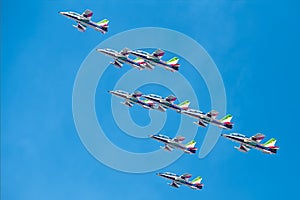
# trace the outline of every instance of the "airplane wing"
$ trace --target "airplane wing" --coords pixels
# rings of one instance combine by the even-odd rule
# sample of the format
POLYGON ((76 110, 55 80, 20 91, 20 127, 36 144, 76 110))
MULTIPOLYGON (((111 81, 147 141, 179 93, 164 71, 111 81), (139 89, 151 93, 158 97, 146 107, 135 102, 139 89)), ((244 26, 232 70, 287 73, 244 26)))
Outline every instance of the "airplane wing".
POLYGON ((133 104, 127 101, 123 102, 121 102, 122 104, 130 108, 131 106, 132 108, 133 104))
POLYGON ((181 136, 178 136, 173 139, 175 142, 176 142, 180 143, 185 140, 185 137, 181 136))
POLYGON ((163 148, 161 145, 161 149, 165 150, 166 151, 171 151, 175 150, 171 147, 167 145, 166 144, 163 148))
POLYGON ((163 50, 159 49, 156 50, 156 51, 152 53, 152 56, 159 58, 159 59, 163 56, 165 52, 163 50))
POLYGON ((156 108, 160 111, 165 112, 166 112, 167 109, 164 107, 160 105, 156 108))
POLYGON ((73 25, 73 27, 77 28, 80 32, 85 32, 86 28, 87 27, 80 23, 77 23, 77 25, 73 25))
POLYGON ((173 182, 169 184, 169 185, 173 187, 178 188, 180 187, 180 185, 176 183, 173 181, 173 182))
POLYGON ((142 95, 143 94, 139 91, 136 91, 131 95, 136 98, 138 97, 141 97, 142 95))
POLYGON ((111 62, 109 63, 119 68, 121 68, 123 65, 123 63, 119 61, 116 59, 113 61, 115 62, 111 62))
POLYGON ((93 14, 93 12, 91 10, 87 9, 82 13, 82 16, 86 18, 91 19, 91 18, 93 14))
POLYGON ((204 122, 203 123, 203 119, 202 121, 200 118, 198 122, 195 122, 193 123, 199 126, 206 127, 208 124, 204 122))
POLYGON ((257 133, 257 134, 251 137, 250 139, 251 139, 259 143, 260 142, 265 138, 265 135, 260 133, 257 133))
POLYGON ((177 98, 173 95, 170 95, 164 99, 169 102, 174 102, 177 98))
POLYGON ((240 145, 239 147, 233 147, 235 148, 241 152, 245 153, 249 151, 251 148, 248 147, 244 145, 240 145))
POLYGON ((211 118, 214 119, 218 116, 219 113, 217 111, 213 110, 209 112, 206 114, 206 115, 211 118))
POLYGON ((154 68, 155 67, 151 64, 147 62, 145 62, 141 64, 142 66, 150 70, 153 70, 154 68))
POLYGON ((186 173, 186 174, 181 175, 180 178, 184 179, 184 180, 188 181, 188 179, 193 175, 191 174, 186 173))

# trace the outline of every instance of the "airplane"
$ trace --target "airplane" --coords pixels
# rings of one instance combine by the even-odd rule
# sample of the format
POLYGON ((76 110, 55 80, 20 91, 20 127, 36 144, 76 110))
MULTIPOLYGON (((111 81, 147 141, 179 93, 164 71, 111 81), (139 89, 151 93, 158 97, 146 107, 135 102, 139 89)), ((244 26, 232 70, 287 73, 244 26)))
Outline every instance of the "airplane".
POLYGON ((183 110, 187 110, 190 103, 191 102, 187 100, 177 105, 178 104, 174 104, 174 102, 177 98, 175 96, 171 95, 167 96, 169 97, 164 98, 160 96, 154 94, 150 94, 148 95, 143 95, 143 97, 147 99, 157 103, 158 105, 157 109, 163 112, 164 112, 169 108, 174 110, 180 113, 183 110))
POLYGON ((73 25, 74 28, 81 32, 85 32, 87 26, 92 28, 104 34, 108 31, 108 26, 109 20, 105 19, 102 20, 96 23, 96 22, 91 21, 91 16, 92 18, 93 13, 91 10, 87 9, 81 14, 74 12, 60 12, 58 13, 77 22, 77 25, 73 25))
POLYGON ((195 118, 199 120, 200 121, 196 122, 193 123, 199 126, 206 127, 209 123, 218 126, 219 128, 226 129, 232 129, 233 127, 233 123, 231 122, 232 116, 231 114, 226 115, 226 116, 219 120, 217 119, 216 118, 218 114, 218 112, 214 110, 211 111, 207 113, 205 113, 201 111, 193 109, 189 109, 185 110, 182 110, 181 113, 195 118))
POLYGON ((195 180, 189 181, 189 178, 193 175, 189 174, 184 174, 180 176, 173 173, 167 172, 163 173, 157 173, 157 175, 167 179, 172 180, 172 182, 168 184, 173 187, 178 188, 181 186, 179 185, 183 185, 187 186, 192 189, 199 190, 203 188, 204 184, 201 183, 202 179, 203 178, 199 176, 194 179, 195 180))
POLYGON ((107 91, 110 93, 114 95, 124 99, 126 101, 121 103, 128 107, 132 107, 135 104, 137 104, 143 107, 143 108, 150 109, 154 109, 154 102, 151 101, 146 99, 144 100, 140 100, 140 98, 142 95, 143 94, 137 91, 132 94, 130 94, 127 92, 120 90, 117 90, 113 91, 107 91))
POLYGON ((269 154, 276 154, 279 148, 280 147, 276 146, 275 147, 276 139, 272 138, 265 143, 264 144, 260 143, 265 137, 265 135, 260 133, 258 133, 255 135, 249 138, 244 135, 236 133, 231 133, 233 134, 222 134, 220 135, 230 140, 240 143, 240 146, 238 147, 235 146, 234 149, 235 148, 241 152, 245 153, 249 151, 252 148, 256 149, 264 153, 269 154))
POLYGON ((139 58, 134 59, 134 60, 128 57, 128 50, 129 49, 125 48, 119 52, 116 51, 111 49, 97 49, 98 52, 102 53, 107 56, 114 58, 114 61, 109 63, 119 68, 121 68, 123 65, 125 63, 140 70, 147 68, 147 69, 151 70, 154 68, 143 60, 139 58))
POLYGON ((157 135, 150 135, 149 137, 154 139, 160 142, 162 142, 166 145, 163 147, 161 146, 162 149, 168 151, 173 151, 174 148, 177 148, 185 152, 185 153, 192 154, 196 153, 197 148, 195 146, 196 142, 193 140, 185 145, 181 143, 183 142, 185 138, 181 136, 177 136, 177 137, 172 139, 167 136, 159 134, 155 134, 157 135))
POLYGON ((134 50, 129 50, 129 53, 144 60, 150 65, 153 66, 159 66, 164 68, 172 72, 178 71, 179 69, 180 64, 178 64, 179 58, 175 57, 167 61, 165 61, 161 60, 161 59, 165 52, 163 50, 159 49, 156 50, 156 51, 151 54, 147 52, 140 50, 132 51, 134 50))

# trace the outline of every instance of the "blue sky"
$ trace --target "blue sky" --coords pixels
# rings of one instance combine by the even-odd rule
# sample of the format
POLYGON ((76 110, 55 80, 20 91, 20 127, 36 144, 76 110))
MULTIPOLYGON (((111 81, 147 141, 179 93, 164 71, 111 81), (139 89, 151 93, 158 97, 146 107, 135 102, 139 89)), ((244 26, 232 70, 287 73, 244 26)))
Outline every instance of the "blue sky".
MULTIPOLYGON (((298 198, 299 159, 297 142, 300 138, 298 129, 299 97, 299 51, 300 39, 298 1, 217 0, 209 1, 144 1, 61 1, 47 0, 25 2, 27 1, 1 1, 1 199, 172 199, 194 198, 209 199, 242 199, 246 200, 298 198), (160 27, 172 29, 184 33, 195 40, 204 47, 216 64, 223 78, 227 97, 227 111, 233 115, 234 131, 249 135, 262 132, 269 137, 277 138, 280 149, 277 155, 266 155, 254 150, 244 155, 233 148, 235 144, 220 137, 212 152, 203 159, 193 156, 185 155, 169 166, 158 171, 170 171, 180 173, 189 172, 203 177, 204 189, 198 192, 184 187, 177 189, 169 187, 166 180, 155 176, 155 172, 140 174, 125 173, 110 168, 99 162, 89 153, 81 142, 74 124, 72 112, 72 94, 74 81, 81 64, 90 52, 102 41, 120 32, 139 27, 160 27), (70 10, 81 12, 87 8, 94 10, 94 21, 107 17, 110 21, 109 33, 103 35, 91 29, 82 34, 72 27, 72 21, 61 16, 56 12, 70 10)), ((105 74, 95 96, 97 116, 100 121, 106 119, 104 127, 108 138, 121 147, 134 152, 145 152, 159 149, 158 142, 127 136, 118 129, 109 112, 100 112, 110 100, 110 96, 101 92, 112 88, 114 84, 109 80, 115 80, 130 69, 129 65, 119 70, 112 66, 105 74)), ((197 97, 202 101, 200 106, 203 111, 209 111, 210 105, 208 93, 201 76, 194 74, 186 61, 182 60, 182 73, 200 84, 196 86, 197 97)), ((148 123, 147 112, 135 106, 130 113, 137 124, 144 125, 148 123)), ((172 135, 179 119, 175 112, 168 112, 168 119, 163 133, 172 135)), ((165 88, 147 85, 141 88, 144 92, 156 90, 158 94, 167 95, 169 91, 165 88)), ((206 130, 199 128, 196 140, 200 145, 206 130)))

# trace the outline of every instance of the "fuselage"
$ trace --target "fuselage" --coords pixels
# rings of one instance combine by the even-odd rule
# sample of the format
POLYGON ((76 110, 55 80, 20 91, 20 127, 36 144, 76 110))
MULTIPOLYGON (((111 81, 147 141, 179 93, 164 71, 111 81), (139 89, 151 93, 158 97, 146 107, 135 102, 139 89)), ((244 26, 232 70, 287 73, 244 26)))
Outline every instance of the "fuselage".
POLYGON ((116 51, 111 49, 97 49, 97 51, 102 53, 115 59, 122 63, 125 63, 139 69, 144 69, 144 67, 139 63, 138 63, 124 55, 123 55, 116 51))
POLYGON ((222 136, 228 139, 241 144, 246 146, 247 147, 253 148, 261 151, 265 153, 271 154, 275 154, 274 153, 271 148, 264 146, 264 145, 244 136, 239 134, 222 134, 222 136))
POLYGON ((85 17, 78 13, 74 12, 60 12, 58 13, 66 17, 76 21, 78 23, 82 24, 82 25, 91 27, 103 33, 107 32, 104 29, 103 31, 103 27, 98 25, 98 24, 85 17))
POLYGON ((152 109, 154 106, 155 105, 151 103, 147 103, 138 99, 139 98, 135 97, 132 95, 124 91, 118 90, 114 90, 116 91, 109 91, 109 93, 110 93, 121 98, 126 99, 124 100, 131 102, 129 103, 137 104, 145 108, 152 109))
POLYGON ((171 71, 178 71, 174 69, 173 70, 173 66, 164 61, 157 57, 153 56, 150 54, 146 52, 142 51, 130 51, 130 55, 131 54, 135 56, 145 60, 146 62, 147 60, 150 64, 155 65, 166 68, 171 71))

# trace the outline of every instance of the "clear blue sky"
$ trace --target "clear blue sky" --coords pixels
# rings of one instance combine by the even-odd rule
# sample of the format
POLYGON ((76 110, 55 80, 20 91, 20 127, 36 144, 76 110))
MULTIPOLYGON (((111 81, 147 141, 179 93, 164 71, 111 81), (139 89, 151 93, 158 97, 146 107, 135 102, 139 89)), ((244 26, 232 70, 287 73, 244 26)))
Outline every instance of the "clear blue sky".
MULTIPOLYGON (((169 199, 240 199, 247 200, 299 198, 298 188, 300 175, 299 170, 299 150, 298 143, 300 136, 298 125, 299 101, 299 76, 300 70, 299 53, 300 17, 298 1, 268 0, 248 0, 162 1, 115 1, 57 1, 53 0, 29 1, 11 0, 1 2, 1 199, 44 199, 169 199), (277 138, 280 149, 277 155, 266 155, 254 150, 245 155, 233 149, 234 143, 221 137, 211 153, 203 159, 193 156, 185 155, 171 165, 159 171, 170 171, 180 173, 189 172, 203 177, 204 189, 198 192, 184 187, 177 189, 169 187, 166 180, 155 176, 155 172, 143 174, 133 174, 116 171, 97 161, 86 149, 81 142, 74 124, 72 112, 72 93, 74 81, 78 70, 85 57, 102 41, 117 33, 130 29, 149 26, 169 28, 183 33, 194 39, 206 49, 218 67, 223 79, 227 96, 227 111, 234 115, 234 131, 249 135, 262 132, 268 136, 277 138), (110 20, 110 30, 104 36, 90 28, 84 34, 71 27, 73 22, 61 16, 56 12, 70 10, 81 12, 87 8, 94 11, 93 19, 99 20, 105 17, 110 20)), ((113 132, 110 138, 124 149, 140 152, 157 149, 160 145, 153 141, 145 141, 146 150, 140 145, 135 145, 138 139, 126 137, 115 126, 113 122, 106 122, 107 131, 112 126, 113 132)), ((106 76, 118 76, 129 69, 128 65, 118 71, 112 65, 106 76)), ((141 124, 146 123, 134 114, 138 113, 147 114, 141 108, 133 108, 132 115, 134 120, 141 124)), ((107 87, 99 86, 102 91, 112 89, 113 85, 107 78, 107 87)), ((199 128, 196 140, 201 144, 203 129, 199 128)), ((169 123, 165 128, 167 134, 173 131, 173 124, 169 123)), ((101 104, 97 103, 97 116, 101 119, 101 104)), ((208 111, 210 105, 202 105, 203 110, 208 111)), ((206 90, 204 99, 208 99, 206 90)), ((100 97, 96 96, 97 101, 101 101, 100 97)))

